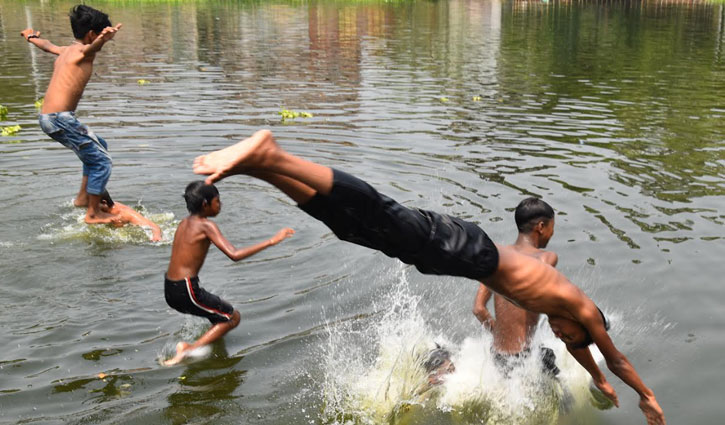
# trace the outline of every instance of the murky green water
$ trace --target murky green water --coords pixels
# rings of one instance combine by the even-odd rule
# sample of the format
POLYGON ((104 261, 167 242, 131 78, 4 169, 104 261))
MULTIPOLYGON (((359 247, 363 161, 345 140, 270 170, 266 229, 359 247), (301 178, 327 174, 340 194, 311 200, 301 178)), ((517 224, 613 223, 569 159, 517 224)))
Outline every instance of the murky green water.
MULTIPOLYGON (((377 2, 102 1, 93 3, 125 27, 100 55, 78 111, 80 118, 108 141, 115 162, 109 189, 117 200, 138 207, 161 222, 168 240, 185 212, 181 192, 192 179, 191 160, 201 152, 217 149, 266 126, 291 152, 356 173, 405 203, 456 214, 480 223, 499 243, 515 240, 512 209, 526 194, 542 195, 558 212, 556 234, 549 247, 560 255, 559 267, 617 319, 612 337, 656 393, 670 424, 720 424, 725 380, 725 315, 722 308, 725 247, 725 6, 721 3, 620 2, 592 3, 465 1, 377 2), (312 112, 313 117, 281 121, 280 110, 312 112)), ((30 25, 58 44, 72 41, 66 14, 73 2, 0 0, 0 103, 9 109, 0 126, 21 125, 20 133, 0 138, 0 271, 4 279, 0 316, 0 423, 326 423, 343 418, 365 421, 365 411, 330 416, 331 394, 344 395, 345 360, 373 364, 385 340, 364 333, 402 299, 418 301, 419 326, 459 347, 482 333, 470 311, 477 285, 463 280, 422 276, 381 255, 341 242, 270 187, 245 178, 231 179, 219 185, 224 206, 216 221, 229 239, 241 246, 267 237, 284 225, 298 230, 293 239, 237 265, 212 250, 201 274, 203 285, 232 302, 242 313, 242 324, 215 347, 212 358, 183 367, 161 368, 157 362, 179 339, 196 337, 206 325, 172 311, 164 302, 161 282, 170 252, 169 243, 150 244, 138 229, 86 229, 70 202, 80 183, 80 164, 72 153, 46 137, 37 125, 34 102, 44 95, 54 58, 28 46, 18 33, 30 25)), ((554 420, 563 424, 644 423, 633 392, 612 376, 622 407, 605 413, 586 407, 554 420)), ((475 407, 466 414, 429 410, 417 416, 420 423, 486 423, 475 407)))

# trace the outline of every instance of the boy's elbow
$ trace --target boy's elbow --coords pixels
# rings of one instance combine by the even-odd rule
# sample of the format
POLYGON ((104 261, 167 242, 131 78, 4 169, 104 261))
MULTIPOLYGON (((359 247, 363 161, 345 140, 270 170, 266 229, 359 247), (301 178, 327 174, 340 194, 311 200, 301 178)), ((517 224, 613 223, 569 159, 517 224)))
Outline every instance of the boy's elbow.
POLYGON ((606 363, 608 368, 615 374, 623 370, 629 366, 629 362, 623 354, 619 353, 613 357, 607 359, 606 363))

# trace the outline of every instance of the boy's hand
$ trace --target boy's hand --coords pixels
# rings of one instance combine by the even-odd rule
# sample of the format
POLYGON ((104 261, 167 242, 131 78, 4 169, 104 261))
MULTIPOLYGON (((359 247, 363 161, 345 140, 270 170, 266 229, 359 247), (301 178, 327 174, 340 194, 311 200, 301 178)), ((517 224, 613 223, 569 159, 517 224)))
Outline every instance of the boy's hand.
POLYGON ((639 404, 640 409, 642 410, 647 420, 647 425, 665 425, 666 423, 663 412, 661 408, 656 400, 654 396, 650 397, 642 397, 639 404))
POLYGON ((101 39, 105 42, 109 41, 110 40, 114 37, 116 32, 122 27, 122 23, 120 23, 113 27, 107 27, 102 30, 102 32, 98 35, 97 39, 101 39))
POLYGON ((279 231, 270 240, 270 244, 275 245, 279 243, 283 240, 290 237, 295 233, 293 229, 289 228, 284 228, 279 231))
POLYGON ((619 407, 618 397, 615 391, 609 382, 605 380, 601 382, 594 381, 595 385, 603 394, 613 402, 616 407, 619 407))
POLYGON ((28 28, 22 31, 21 30, 21 35, 27 40, 25 41, 29 41, 28 37, 32 36, 39 37, 40 33, 39 31, 35 31, 31 28, 28 28))

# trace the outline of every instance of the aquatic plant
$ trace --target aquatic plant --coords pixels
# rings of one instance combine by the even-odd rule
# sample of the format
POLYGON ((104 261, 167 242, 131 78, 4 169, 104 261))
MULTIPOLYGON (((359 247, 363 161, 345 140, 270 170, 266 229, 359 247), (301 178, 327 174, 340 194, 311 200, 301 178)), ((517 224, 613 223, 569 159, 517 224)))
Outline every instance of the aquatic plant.
POLYGON ((3 136, 9 136, 13 135, 17 133, 21 130, 21 126, 19 125, 13 125, 15 126, 10 126, 2 127, 2 129, 0 135, 3 136))
POLYGON ((42 98, 37 99, 34 104, 35 108, 39 110, 41 109, 44 103, 44 97, 40 97, 42 98))
POLYGON ((481 101, 481 96, 474 96, 473 95, 472 100, 475 102, 481 101))
POLYGON ((445 103, 449 102, 449 99, 446 97, 440 97, 439 100, 440 102, 445 103))
POLYGON ((280 111, 278 111, 278 114, 282 116, 282 121, 284 121, 288 119, 305 118, 312 118, 313 114, 308 112, 304 112, 294 111, 284 109, 280 111))
POLYGON ((141 86, 149 84, 151 82, 148 80, 142 79, 138 79, 137 81, 138 85, 142 85, 141 86))
POLYGON ((0 120, 5 120, 7 117, 8 112, 8 108, 3 105, 0 105, 0 120))

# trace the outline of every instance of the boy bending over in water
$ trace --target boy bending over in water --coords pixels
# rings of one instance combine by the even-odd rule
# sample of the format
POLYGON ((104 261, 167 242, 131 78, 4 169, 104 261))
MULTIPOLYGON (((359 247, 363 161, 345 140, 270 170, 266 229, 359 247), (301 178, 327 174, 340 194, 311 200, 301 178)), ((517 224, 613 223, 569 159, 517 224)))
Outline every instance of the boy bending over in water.
POLYGON ((162 233, 160 227, 136 211, 132 208, 119 202, 115 202, 112 200, 108 191, 104 191, 101 197, 100 204, 102 211, 112 214, 119 218, 114 222, 114 225, 121 226, 128 224, 136 225, 142 227, 148 227, 151 229, 152 233, 151 241, 156 242, 161 241, 162 237, 162 233))
POLYGON ((241 260, 279 243, 295 232, 289 228, 284 228, 277 232, 272 238, 249 247, 237 249, 222 235, 218 227, 207 217, 215 217, 220 212, 221 204, 217 187, 202 181, 196 181, 188 184, 184 196, 190 215, 181 221, 175 234, 170 261, 165 277, 165 297, 169 306, 183 313, 207 318, 214 325, 193 344, 179 342, 176 348, 177 352, 174 357, 164 362, 166 366, 180 363, 190 351, 215 341, 237 326, 240 320, 240 313, 219 297, 208 292, 199 286, 198 274, 205 260, 211 242, 233 261, 241 260))
POLYGON ((85 219, 86 223, 111 223, 119 218, 111 213, 101 211, 100 198, 104 191, 111 174, 111 159, 106 141, 92 132, 88 127, 77 120, 75 110, 92 73, 94 59, 105 43, 111 40, 123 24, 112 26, 107 14, 84 5, 77 5, 70 11, 70 21, 75 39, 69 46, 57 46, 45 39, 39 38, 41 32, 28 28, 20 33, 26 40, 42 50, 58 56, 54 64, 54 70, 44 100, 39 118, 40 126, 46 134, 66 147, 74 151, 83 164, 83 176, 80 190, 74 202, 76 207, 87 207, 85 219))
POLYGON ((587 345, 593 341, 603 354, 610 370, 640 395, 639 405, 650 425, 666 424, 664 415, 653 393, 643 382, 627 358, 617 350, 607 332, 603 318, 592 300, 553 267, 537 258, 522 253, 513 247, 494 244, 482 229, 473 223, 431 211, 407 208, 377 191, 364 181, 341 171, 305 160, 282 150, 275 142, 271 132, 263 130, 234 145, 196 158, 193 167, 195 173, 209 175, 205 182, 210 184, 233 174, 246 174, 267 181, 289 196, 305 212, 324 223, 341 239, 374 249, 413 265, 422 273, 465 277, 480 281, 494 291, 525 310, 547 315, 555 335, 563 341, 576 360, 592 375, 595 385, 618 406, 617 395, 593 359, 587 345))

